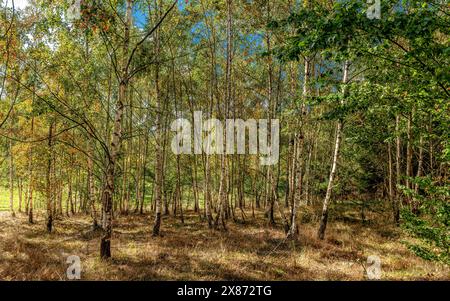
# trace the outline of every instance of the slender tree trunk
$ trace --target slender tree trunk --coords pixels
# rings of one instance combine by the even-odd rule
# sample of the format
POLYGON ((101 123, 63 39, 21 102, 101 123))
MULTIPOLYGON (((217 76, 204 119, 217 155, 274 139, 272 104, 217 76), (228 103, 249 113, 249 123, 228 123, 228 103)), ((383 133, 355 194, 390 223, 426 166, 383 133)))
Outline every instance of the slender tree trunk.
POLYGON ((74 208, 73 197, 72 178, 72 172, 73 171, 69 170, 68 181, 68 193, 67 200, 68 198, 67 213, 68 217, 69 215, 69 209, 70 211, 70 212, 73 216, 75 213, 74 208))
MULTIPOLYGON (((183 206, 182 202, 181 179, 181 165, 180 156, 178 153, 176 156, 176 175, 175 200, 174 198, 175 210, 176 210, 178 203, 180 211, 180 218, 183 225, 184 223, 183 206)), ((173 54, 172 48, 171 47, 172 63, 171 73, 172 85, 172 92, 174 100, 175 113, 177 118, 183 117, 179 114, 182 114, 183 110, 182 101, 179 105, 178 101, 178 97, 176 81, 175 74, 176 71, 175 66, 175 58, 173 54)), ((183 99, 182 90, 181 89, 179 97, 181 100, 183 99)), ((174 215, 176 215, 175 211, 174 215)))
POLYGON ((395 129, 396 133, 396 181, 397 187, 395 191, 396 191, 396 203, 397 203, 395 215, 395 221, 396 225, 399 225, 400 219, 399 209, 400 207, 400 200, 401 196, 398 187, 399 184, 400 186, 401 174, 401 141, 399 129, 400 123, 400 117, 398 114, 396 117, 396 125, 395 129))
POLYGON ((298 141, 297 137, 293 137, 291 142, 292 146, 291 168, 290 170, 289 187, 290 187, 289 192, 288 202, 291 209, 291 216, 292 214, 294 205, 294 201, 296 192, 295 186, 296 188, 296 173, 298 166, 297 168, 298 141))
POLYGON ((114 122, 113 138, 111 144, 111 152, 107 159, 106 181, 102 193, 103 219, 102 226, 103 224, 104 233, 101 239, 100 250, 100 258, 105 259, 111 257, 112 220, 112 200, 114 191, 115 173, 115 167, 118 155, 121 149, 122 141, 122 121, 124 109, 124 104, 126 100, 129 77, 128 72, 128 57, 129 49, 130 31, 132 24, 132 0, 127 0, 126 7, 126 17, 123 52, 123 59, 120 82, 119 85, 119 93, 116 105, 116 110, 114 122))
MULTIPOLYGON (((265 214, 268 219, 269 226, 275 225, 274 214, 274 201, 275 203, 273 192, 274 185, 274 181, 273 170, 272 165, 266 167, 266 210, 265 214)), ((273 89, 273 66, 272 57, 273 56, 269 55, 268 60, 268 115, 269 123, 272 120, 274 112, 273 89)), ((266 43, 268 53, 272 52, 271 51, 271 37, 269 32, 266 33, 266 43)), ((269 21, 271 18, 271 3, 269 0, 267 3, 267 20, 269 21)), ((271 132, 269 129, 268 134, 268 141, 271 141, 271 132)))
MULTIPOLYGON (((34 146, 30 145, 29 156, 29 173, 28 194, 27 206, 28 220, 31 225, 32 224, 34 223, 33 216, 33 185, 34 181, 33 174, 33 147, 34 146)), ((31 124, 31 135, 35 134, 34 133, 34 117, 32 117, 31 124)))
POLYGON ((48 137, 48 158, 47 162, 46 183, 46 187, 47 209, 47 222, 46 226, 47 228, 47 232, 50 233, 52 232, 53 220, 53 211, 52 204, 54 195, 52 195, 52 181, 51 177, 52 169, 53 156, 52 152, 53 152, 52 148, 53 130, 53 121, 51 121, 49 126, 48 137))
MULTIPOLYGON (((232 54, 232 47, 233 49, 232 40, 233 31, 232 22, 233 22, 232 15, 232 0, 227 0, 227 48, 226 52, 227 56, 226 65, 226 85, 224 111, 223 116, 225 120, 228 116, 228 112, 232 99, 232 65, 233 61, 232 54)), ((222 226, 223 230, 227 231, 226 222, 226 215, 228 203, 228 189, 227 185, 228 171, 227 155, 223 154, 221 156, 220 183, 219 181, 219 198, 218 211, 215 222, 215 228, 217 229, 219 226, 219 219, 222 226)))
MULTIPOLYGON (((162 108, 159 83, 160 69, 159 63, 156 63, 155 70, 155 83, 156 93, 157 111, 156 132, 156 161, 155 184, 155 217, 152 234, 154 236, 159 236, 160 234, 161 221, 163 189, 163 165, 164 157, 162 153, 163 152, 162 129, 163 124, 162 115, 162 108)), ((160 48, 159 30, 156 30, 155 36, 156 48, 156 52, 155 56, 158 57, 159 55, 160 48)), ((159 10, 159 4, 158 7, 159 10)), ((159 12, 158 15, 159 18, 159 12)))
MULTIPOLYGON (((12 217, 15 217, 14 204, 14 161, 13 146, 11 138, 9 141, 9 187, 10 197, 9 195, 10 201, 10 212, 12 217)), ((11 121, 10 134, 12 134, 12 129, 13 119, 11 115, 11 121)))
POLYGON ((261 208, 260 199, 260 190, 258 186, 258 179, 260 175, 260 170, 258 159, 256 159, 255 168, 255 177, 254 182, 255 200, 255 206, 258 210, 259 209, 261 208))
MULTIPOLYGON (((57 218, 58 213, 57 209, 58 201, 57 189, 58 187, 58 180, 56 176, 56 155, 53 153, 51 153, 52 161, 51 167, 50 184, 51 182, 50 188, 50 192, 52 204, 53 215, 53 219, 57 218)), ((54 124, 54 129, 56 129, 56 124, 54 124)))
POLYGON ((388 167, 389 169, 388 174, 389 180, 388 178, 389 199, 391 201, 393 208, 393 212, 394 224, 398 224, 399 217, 399 213, 398 204, 394 193, 393 174, 393 166, 392 153, 392 149, 391 142, 388 142, 388 167))
MULTIPOLYGON (((420 136, 419 141, 419 152, 418 165, 416 177, 416 180, 422 176, 423 162, 423 138, 424 137, 420 136)), ((413 207, 413 211, 416 213, 418 213, 419 207, 419 201, 416 197, 414 200, 413 207)), ((417 195, 419 191, 419 185, 417 182, 414 187, 415 196, 416 195, 417 195)))
POLYGON ((223 230, 227 230, 225 218, 226 211, 227 191, 227 187, 226 172, 227 174, 226 160, 225 155, 221 155, 221 166, 220 175, 219 190, 219 194, 218 196, 219 198, 217 214, 214 225, 215 229, 218 229, 220 223, 222 226, 223 230))
POLYGON ((91 209, 92 226, 94 230, 98 228, 97 213, 94 190, 95 188, 93 164, 94 149, 91 141, 91 144, 87 147, 89 148, 88 167, 88 174, 87 178, 88 184, 87 186, 88 190, 87 195, 88 193, 88 201, 90 205, 91 209))
POLYGON ((136 176, 135 187, 135 208, 134 212, 137 213, 139 212, 141 196, 141 176, 142 174, 141 169, 143 164, 141 159, 142 157, 141 151, 142 153, 142 141, 141 136, 139 136, 138 141, 138 146, 135 163, 136 176))
MULTIPOLYGON (((333 188, 334 180, 337 169, 337 163, 338 159, 342 133, 343 121, 339 120, 337 125, 333 159, 328 185, 325 198, 323 204, 322 212, 318 234, 318 238, 323 240, 324 239, 328 218, 328 209, 331 198, 332 188, 333 188)), ((343 82, 344 86, 343 91, 343 98, 341 101, 341 105, 342 105, 347 95, 347 88, 346 86, 348 82, 349 66, 350 64, 348 60, 344 64, 343 82)))
POLYGON ((289 208, 289 204, 291 188, 291 164, 292 160, 291 158, 293 151, 293 141, 292 134, 289 134, 288 147, 288 152, 286 155, 286 174, 287 184, 285 188, 285 202, 284 206, 285 208, 289 208))
MULTIPOLYGON (((210 35, 208 35, 208 42, 210 54, 210 78, 209 93, 208 114, 212 114, 215 101, 215 97, 218 97, 217 76, 216 53, 216 28, 212 22, 210 22, 209 17, 206 17, 205 22, 209 28, 210 32, 210 35)), ((213 226, 213 220, 212 213, 213 207, 212 192, 211 188, 213 184, 212 178, 210 170, 211 165, 211 161, 208 155, 202 152, 202 157, 204 169, 204 205, 205 216, 208 223, 208 227, 211 229, 213 226)), ((201 5, 202 5, 203 13, 207 16, 203 1, 200 1, 201 5)))
POLYGON ((310 173, 312 156, 313 148, 314 147, 312 143, 311 144, 308 149, 308 155, 306 163, 305 172, 305 201, 306 205, 310 205, 311 204, 310 193, 310 173))
POLYGON ((25 212, 24 212, 28 217, 29 211, 29 191, 30 193, 29 188, 29 184, 28 182, 28 186, 25 193, 25 212))
POLYGON ((409 177, 413 176, 412 175, 412 159, 413 155, 412 144, 413 143, 412 138, 412 127, 411 122, 412 124, 413 113, 410 113, 407 120, 407 145, 406 166, 406 185, 405 185, 408 189, 412 188, 409 177))
POLYGON ((199 194, 197 180, 197 160, 195 155, 194 157, 194 161, 192 169, 192 179, 194 203, 194 211, 195 213, 199 213, 200 212, 199 203, 199 194))
POLYGON ((81 212, 82 210, 82 200, 80 188, 81 178, 81 173, 79 169, 77 172, 77 173, 75 185, 75 210, 77 213, 77 201, 78 203, 78 212, 81 212))
POLYGON ((146 192, 147 192, 146 185, 146 171, 148 152, 148 144, 149 142, 148 135, 146 135, 145 140, 144 154, 142 172, 143 172, 142 177, 142 191, 140 209, 140 214, 143 214, 144 212, 144 207, 146 192))
POLYGON ((298 142, 296 144, 297 149, 296 152, 296 175, 295 173, 296 181, 296 192, 294 196, 294 200, 291 215, 291 226, 288 233, 288 237, 295 237, 298 232, 297 221, 297 217, 298 209, 302 196, 303 174, 302 176, 303 162, 303 157, 302 159, 304 144, 304 139, 303 134, 301 129, 300 131, 300 137, 296 138, 298 142))
POLYGON ((128 206, 127 193, 128 189, 127 185, 128 173, 128 158, 127 160, 128 155, 127 144, 123 144, 123 153, 125 154, 123 160, 123 167, 122 188, 121 196, 122 200, 122 204, 123 208, 121 213, 126 214, 128 214, 128 206))
MULTIPOLYGON (((58 197, 58 212, 59 216, 62 216, 63 214, 63 196, 62 198, 63 192, 62 177, 62 171, 60 166, 59 173, 59 178, 57 187, 58 197)), ((56 171, 56 167, 55 165, 55 169, 56 171)))
POLYGON ((429 138, 428 142, 429 146, 429 168, 431 177, 433 177, 434 173, 434 155, 433 138, 432 136, 433 132, 432 123, 431 113, 429 117, 428 134, 429 138))
POLYGON ((19 206, 18 211, 21 212, 22 212, 23 195, 23 182, 22 178, 19 178, 18 181, 18 190, 19 202, 19 206))
MULTIPOLYGON (((295 173, 296 185, 292 183, 293 187, 295 186, 295 193, 292 193, 293 202, 291 214, 291 227, 288 233, 288 237, 294 237, 298 234, 297 223, 297 215, 299 204, 301 200, 302 196, 303 180, 303 160, 304 138, 304 120, 303 115, 306 115, 305 104, 307 98, 309 94, 309 83, 311 75, 310 58, 306 57, 305 60, 304 72, 303 91, 303 97, 301 111, 302 109, 301 115, 299 122, 299 131, 296 137, 295 150, 295 164, 293 164, 295 167, 295 173)), ((305 1, 304 5, 306 8, 309 4, 305 1)))
POLYGON ((205 185, 204 191, 205 209, 205 213, 208 224, 208 227, 211 228, 213 227, 213 221, 211 203, 211 196, 210 175, 210 161, 208 155, 205 155, 205 160, 204 158, 205 166, 204 170, 205 176, 204 186, 205 185))

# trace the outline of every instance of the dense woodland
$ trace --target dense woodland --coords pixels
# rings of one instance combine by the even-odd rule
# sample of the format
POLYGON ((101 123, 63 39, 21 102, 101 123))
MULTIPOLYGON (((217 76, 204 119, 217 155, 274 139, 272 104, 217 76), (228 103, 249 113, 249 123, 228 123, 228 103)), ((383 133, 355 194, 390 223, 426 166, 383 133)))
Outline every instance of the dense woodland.
POLYGON ((365 262, 368 255, 380 255, 388 270, 391 258, 408 258, 400 269, 413 269, 404 274, 395 274, 396 266, 391 266, 391 279, 435 278, 448 279, 450 206, 449 202, 450 122, 450 9, 446 0, 382 0, 379 17, 369 18, 372 2, 353 0, 340 1, 304 0, 130 0, 80 1, 79 15, 70 0, 31 0, 26 7, 17 7, 19 1, 0 0, 0 148, 1 152, 0 247, 0 277, 6 279, 60 279, 48 270, 58 269, 44 260, 42 243, 70 254, 82 254, 82 242, 78 246, 74 240, 91 241, 90 278, 169 279, 174 274, 157 274, 178 260, 191 262, 191 269, 174 271, 186 279, 361 279, 362 275, 331 274, 332 265, 324 274, 295 274, 308 265, 307 256, 316 252, 334 262, 342 256, 353 262, 365 262), (170 124, 179 117, 193 122, 195 111, 202 111, 203 118, 280 120, 279 163, 261 166, 259 154, 175 154, 170 145, 175 134, 170 124), (201 269, 200 254, 187 258, 177 252, 196 242, 213 246, 208 252, 239 252, 239 245, 252 254, 250 266, 239 267, 240 256, 231 254, 218 266, 208 266, 209 271, 224 268, 226 260, 235 261, 228 271, 210 278, 205 274, 195 274, 201 269), (347 247, 360 241, 372 243, 368 230, 381 232, 379 244, 389 241, 393 250, 367 253, 362 245, 346 253, 347 247), (148 254, 131 258, 128 244, 140 244, 148 254), (144 269, 147 264, 152 274, 125 274, 124 269, 144 269), (42 254, 31 264, 20 260, 21 254, 42 254), (236 273, 244 267, 262 271, 260 275, 236 273), (286 260, 286 266, 271 270, 264 265, 282 264, 276 260, 286 260), (249 246, 250 240, 265 247, 261 256, 259 246, 249 246), (433 273, 414 270, 429 265, 433 273), (119 268, 113 276, 104 270, 119 268), (151 253, 164 246, 165 252, 151 253), (104 271, 101 277, 94 270, 104 271))

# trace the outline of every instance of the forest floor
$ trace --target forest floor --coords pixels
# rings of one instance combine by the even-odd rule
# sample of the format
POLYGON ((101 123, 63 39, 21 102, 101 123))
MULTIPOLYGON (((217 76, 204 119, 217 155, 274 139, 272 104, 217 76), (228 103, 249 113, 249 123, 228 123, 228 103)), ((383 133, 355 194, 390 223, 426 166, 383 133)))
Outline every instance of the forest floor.
POLYGON ((199 216, 190 211, 185 215, 185 223, 172 216, 163 216, 162 237, 151 238, 152 217, 148 215, 122 215, 115 219, 112 246, 113 259, 105 262, 99 259, 99 233, 90 231, 90 218, 82 215, 55 220, 54 233, 46 234, 43 216, 37 216, 35 225, 28 225, 26 216, 18 214, 16 218, 11 218, 8 212, 0 212, 0 280, 66 280, 67 256, 76 255, 81 258, 83 280, 364 280, 368 256, 375 255, 381 258, 382 280, 450 280, 450 270, 448 266, 422 260, 410 252, 401 241, 407 239, 400 229, 370 221, 364 224, 351 217, 331 220, 327 229, 326 239, 322 241, 316 239, 317 223, 313 222, 301 224, 298 242, 286 241, 280 225, 269 228, 259 211, 254 220, 249 212, 245 223, 228 222, 228 232, 209 230, 204 222, 199 222, 199 216))

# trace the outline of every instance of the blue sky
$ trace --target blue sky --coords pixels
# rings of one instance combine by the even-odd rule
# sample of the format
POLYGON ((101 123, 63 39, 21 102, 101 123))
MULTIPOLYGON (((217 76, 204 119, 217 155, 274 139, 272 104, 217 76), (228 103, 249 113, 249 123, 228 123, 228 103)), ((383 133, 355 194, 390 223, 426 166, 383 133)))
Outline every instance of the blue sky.
MULTIPOLYGON (((148 12, 147 10, 143 10, 136 6, 135 6, 133 10, 133 14, 135 26, 139 28, 144 28, 147 23, 148 16, 148 12)), ((185 10, 186 4, 184 0, 178 0, 178 7, 179 11, 183 12, 185 10)))
MULTIPOLYGON (((252 33, 245 35, 240 35, 240 39, 244 42, 238 44, 239 50, 242 51, 246 50, 249 56, 253 55, 262 47, 263 43, 263 38, 260 34, 256 33, 252 33)), ((207 39, 209 32, 206 28, 203 21, 199 21, 199 22, 195 24, 191 30, 193 37, 193 44, 199 44, 202 39, 207 39)), ((142 9, 136 6, 135 6, 133 10, 133 14, 135 26, 139 28, 143 28, 147 25, 148 13, 146 9, 142 9)), ((29 5, 29 0, 14 0, 14 7, 17 9, 23 9, 29 5)), ((190 5, 184 0, 178 0, 178 8, 181 12, 185 11, 186 5, 190 5)), ((8 7, 12 7, 12 0, 4 0, 3 3, 6 3, 8 7)), ((216 12, 211 11, 207 11, 207 15, 213 14, 216 12)), ((223 47, 227 48, 226 47, 226 42, 224 42, 223 47)))

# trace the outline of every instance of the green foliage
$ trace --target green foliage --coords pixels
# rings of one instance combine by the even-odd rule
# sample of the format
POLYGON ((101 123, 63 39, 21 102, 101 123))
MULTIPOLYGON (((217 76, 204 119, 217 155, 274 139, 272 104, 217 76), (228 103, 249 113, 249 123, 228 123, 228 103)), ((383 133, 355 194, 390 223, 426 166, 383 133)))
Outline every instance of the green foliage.
POLYGON ((450 191, 450 187, 446 186, 438 186, 432 183, 428 177, 415 180, 423 193, 419 194, 410 190, 405 192, 412 196, 413 202, 421 202, 417 212, 413 212, 410 208, 404 208, 401 215, 403 223, 403 228, 414 237, 419 239, 420 242, 415 244, 411 243, 406 243, 410 249, 417 255, 425 259, 439 261, 450 264, 450 205, 449 201, 450 191))

